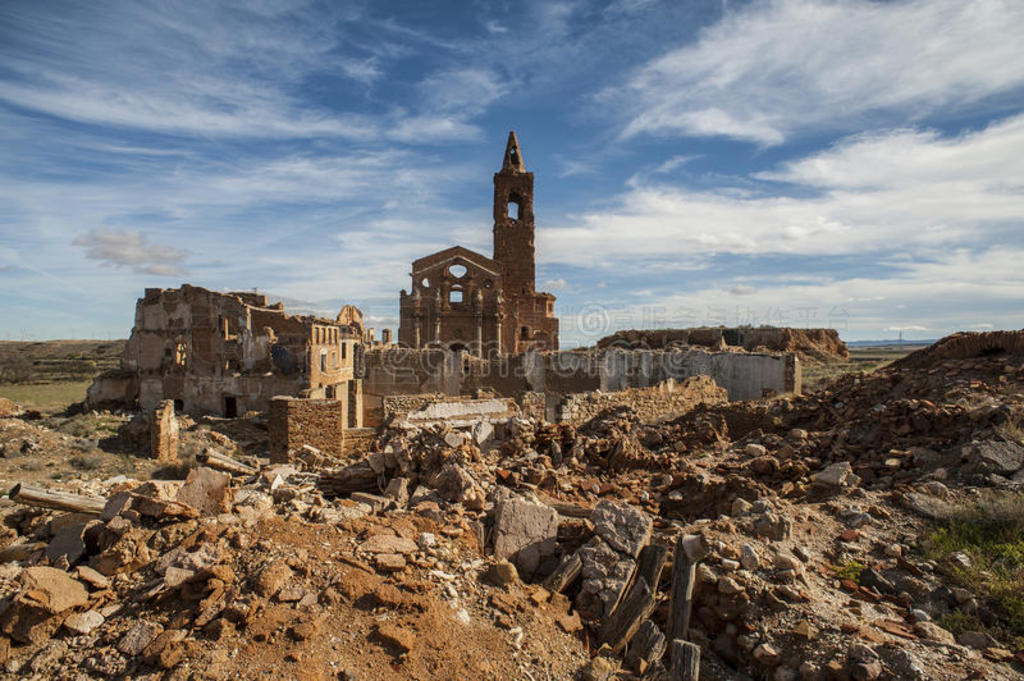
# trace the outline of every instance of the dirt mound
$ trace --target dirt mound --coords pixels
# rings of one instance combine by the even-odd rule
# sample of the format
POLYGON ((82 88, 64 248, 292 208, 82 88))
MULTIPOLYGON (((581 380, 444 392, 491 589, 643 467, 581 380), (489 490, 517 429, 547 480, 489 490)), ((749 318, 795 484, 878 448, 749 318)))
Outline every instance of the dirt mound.
POLYGON ((917 369, 934 367, 946 360, 961 360, 1005 355, 1011 358, 1024 357, 1024 330, 973 332, 959 332, 943 338, 931 345, 914 352, 894 363, 895 367, 911 369, 917 369))
POLYGON ((697 346, 720 350, 741 348, 747 351, 792 352, 798 353, 801 358, 824 362, 845 360, 849 358, 849 351, 835 329, 812 329, 767 327, 763 328, 743 327, 732 328, 718 327, 678 329, 628 330, 619 331, 598 341, 597 348, 620 347, 632 349, 664 349, 681 346, 697 346))

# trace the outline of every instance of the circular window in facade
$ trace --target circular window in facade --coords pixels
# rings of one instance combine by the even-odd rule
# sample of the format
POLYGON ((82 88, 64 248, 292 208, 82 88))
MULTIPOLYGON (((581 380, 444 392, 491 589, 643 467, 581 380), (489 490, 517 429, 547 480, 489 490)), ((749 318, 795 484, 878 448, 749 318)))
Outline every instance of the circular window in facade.
POLYGON ((448 272, 450 275, 456 278, 461 278, 465 276, 467 272, 467 268, 461 264, 456 264, 449 267, 448 272))
POLYGON ((429 278, 425 277, 421 280, 421 286, 424 288, 430 288, 430 282, 429 278))

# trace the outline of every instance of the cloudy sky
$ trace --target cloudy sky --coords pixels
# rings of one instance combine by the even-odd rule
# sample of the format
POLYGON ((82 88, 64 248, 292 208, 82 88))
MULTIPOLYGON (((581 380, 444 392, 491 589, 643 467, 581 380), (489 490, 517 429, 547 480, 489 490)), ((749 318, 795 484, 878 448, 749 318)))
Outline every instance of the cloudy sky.
POLYGON ((375 327, 397 326, 398 290, 408 286, 411 260, 457 243, 490 254, 491 185, 509 129, 516 129, 536 182, 538 287, 555 293, 565 346, 585 342, 616 328, 731 324, 835 326, 845 339, 936 337, 957 329, 1024 328, 1024 4, 1018 0, 766 0, 611 0, 484 2, 238 0, 230 2, 5 0, 0 12, 0 338, 127 337, 136 299, 145 287, 174 287, 186 282, 221 290, 259 289, 296 307, 333 315, 346 301, 362 307, 375 327))

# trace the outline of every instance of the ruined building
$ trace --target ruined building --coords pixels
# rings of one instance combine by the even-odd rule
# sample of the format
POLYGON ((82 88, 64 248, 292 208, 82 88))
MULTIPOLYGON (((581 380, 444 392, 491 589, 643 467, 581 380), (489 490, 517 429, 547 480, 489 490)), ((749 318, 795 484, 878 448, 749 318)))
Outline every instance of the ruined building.
POLYGON ((136 407, 150 412, 163 400, 172 400, 176 412, 234 417, 250 411, 267 411, 274 396, 325 398, 340 402, 346 428, 359 428, 362 424, 361 380, 365 370, 362 319, 359 309, 346 305, 336 320, 286 314, 281 303, 269 305, 265 296, 247 292, 220 293, 185 284, 179 289, 147 289, 136 305, 135 323, 119 369, 99 376, 89 390, 86 404, 91 408, 110 406, 136 407))
POLYGON ((515 133, 510 132, 501 170, 494 175, 493 259, 460 246, 454 246, 412 262, 412 292, 401 291, 399 343, 410 348, 441 347, 456 350, 466 350, 476 355, 523 352, 531 349, 554 350, 558 349, 558 320, 554 316, 554 294, 535 291, 533 173, 527 172, 515 133))

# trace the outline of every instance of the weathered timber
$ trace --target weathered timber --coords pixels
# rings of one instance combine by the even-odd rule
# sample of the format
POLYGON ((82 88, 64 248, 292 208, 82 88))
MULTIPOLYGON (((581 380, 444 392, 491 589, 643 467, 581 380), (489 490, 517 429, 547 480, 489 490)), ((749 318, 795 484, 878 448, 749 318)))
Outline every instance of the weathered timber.
POLYGON ((562 517, 589 518, 593 512, 593 508, 571 503, 553 501, 547 504, 555 509, 562 517))
POLYGON ((619 654, 636 633, 640 626, 652 613, 656 605, 655 595, 644 578, 637 578, 628 592, 609 615, 601 629, 599 639, 603 643, 608 644, 615 653, 619 654))
POLYGON ((46 548, 47 544, 44 542, 21 542, 8 545, 0 550, 0 563, 15 561, 25 560, 38 551, 46 548))
POLYGON ((209 448, 208 448, 196 456, 197 461, 209 467, 230 473, 241 475, 254 475, 259 472, 257 468, 248 465, 228 456, 209 448))
POLYGON ((650 544, 643 547, 639 553, 634 574, 634 579, 643 577, 655 592, 656 591, 669 554, 669 549, 665 546, 654 544, 650 544))
POLYGON ((697 645, 687 641, 677 639, 672 641, 671 653, 671 666, 670 677, 671 681, 699 681, 700 671, 700 649, 697 645))
POLYGON ((355 492, 368 492, 377 494, 381 492, 380 478, 367 461, 363 461, 342 468, 322 472, 317 483, 320 490, 329 496, 347 496, 355 492))
POLYGON ((558 593, 562 592, 579 577, 582 569, 582 562, 580 556, 575 552, 565 556, 552 574, 543 583, 544 588, 553 593, 558 593))
POLYGON ((103 512, 107 499, 53 491, 43 488, 20 483, 13 487, 8 495, 11 500, 25 505, 58 510, 77 512, 95 515, 99 515, 103 512))
POLYGON ((692 601, 697 562, 691 559, 684 546, 684 539, 681 535, 677 540, 674 557, 667 632, 667 639, 674 641, 678 639, 685 640, 688 632, 692 609, 692 601))
POLYGON ((664 635, 652 619, 648 619, 641 624, 629 646, 624 662, 638 674, 644 674, 649 667, 659 661, 664 655, 666 648, 666 640, 664 635))

